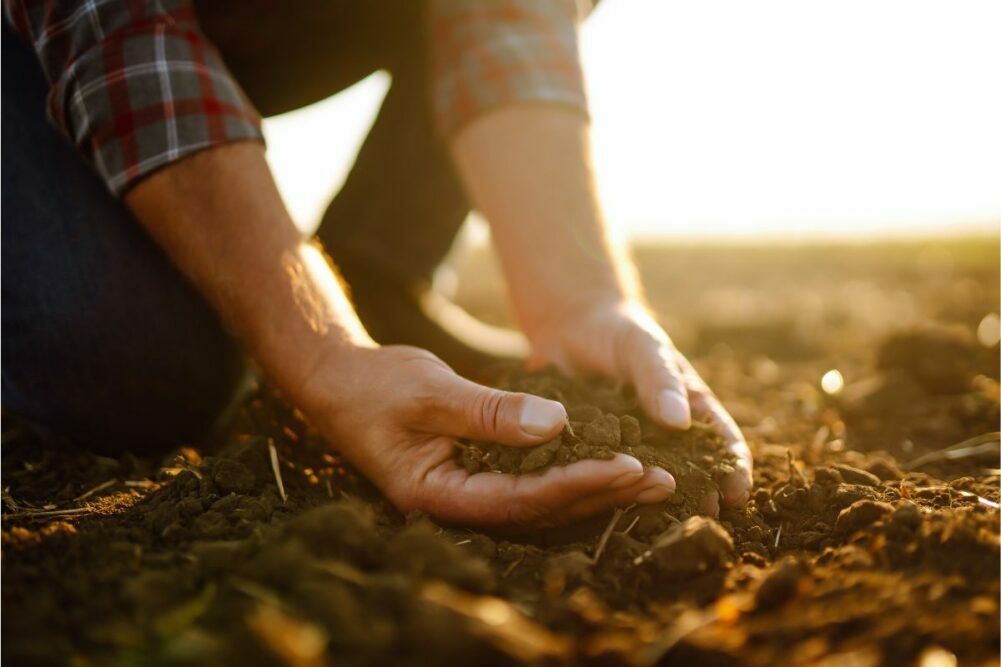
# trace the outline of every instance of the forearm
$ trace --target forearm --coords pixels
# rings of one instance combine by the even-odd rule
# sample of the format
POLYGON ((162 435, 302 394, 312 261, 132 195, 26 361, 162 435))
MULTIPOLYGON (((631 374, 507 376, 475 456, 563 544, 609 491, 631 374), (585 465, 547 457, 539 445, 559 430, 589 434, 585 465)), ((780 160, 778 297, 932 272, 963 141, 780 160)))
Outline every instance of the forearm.
POLYGON ((239 142, 204 151, 160 170, 138 184, 124 200, 151 235, 222 316, 225 323, 265 371, 295 401, 309 400, 299 395, 302 386, 321 358, 349 345, 373 345, 353 311, 332 270, 316 248, 304 240, 287 213, 264 158, 263 147, 255 142, 239 142))
POLYGON ((459 170, 476 208, 488 219, 505 272, 517 317, 531 337, 532 329, 572 311, 602 302, 636 300, 638 296, 633 267, 605 224, 595 190, 586 118, 574 110, 544 105, 520 105, 496 111, 476 120, 453 137, 452 148, 459 170))

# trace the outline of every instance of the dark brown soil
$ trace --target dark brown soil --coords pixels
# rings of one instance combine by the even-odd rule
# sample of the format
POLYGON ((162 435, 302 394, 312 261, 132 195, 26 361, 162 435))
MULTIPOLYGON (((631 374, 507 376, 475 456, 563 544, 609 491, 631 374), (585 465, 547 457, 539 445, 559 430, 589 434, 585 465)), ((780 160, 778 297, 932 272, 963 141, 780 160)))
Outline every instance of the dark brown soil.
MULTIPOLYGON (((248 404, 223 442, 182 451, 162 462, 133 457, 102 458, 5 420, 3 450, 2 658, 9 665, 384 665, 388 664, 813 665, 997 664, 999 641, 998 347, 985 348, 968 335, 983 314, 997 307, 996 268, 989 283, 962 307, 943 300, 940 282, 915 280, 910 288, 930 306, 924 325, 886 336, 880 345, 862 346, 859 319, 831 320, 839 336, 794 334, 804 344, 783 360, 783 344, 740 351, 703 341, 695 361, 744 429, 755 455, 755 490, 748 505, 713 519, 695 516, 691 504, 675 500, 517 539, 439 526, 420 515, 401 516, 286 407, 264 392, 248 404), (842 369, 848 384, 836 397, 820 392, 819 377, 832 366, 842 369), (271 444, 277 453, 284 498, 271 463, 271 444)), ((602 383, 570 383, 544 375, 517 375, 501 383, 550 395, 569 406, 573 432, 543 465, 488 457, 494 447, 476 445, 483 468, 531 475, 583 442, 590 456, 631 448, 642 460, 666 466, 678 479, 679 497, 713 483, 717 442, 701 431, 676 438, 645 422, 625 390, 602 383)), ((963 284, 968 275, 957 270, 949 284, 963 284)), ((789 313, 776 313, 770 322, 790 322, 789 313)))
POLYGON ((716 481, 732 471, 734 458, 724 447, 723 441, 710 425, 697 422, 687 431, 668 431, 658 426, 643 413, 632 391, 611 381, 598 378, 579 380, 569 378, 553 369, 527 373, 515 369, 504 373, 494 384, 506 390, 533 394, 561 402, 567 408, 569 424, 554 440, 535 447, 523 448, 480 442, 461 442, 458 456, 463 467, 471 473, 487 471, 514 474, 537 474, 552 466, 561 466, 585 459, 609 459, 619 452, 635 457, 646 466, 659 466, 674 475, 679 485, 672 504, 695 508, 708 492, 718 489, 716 481))

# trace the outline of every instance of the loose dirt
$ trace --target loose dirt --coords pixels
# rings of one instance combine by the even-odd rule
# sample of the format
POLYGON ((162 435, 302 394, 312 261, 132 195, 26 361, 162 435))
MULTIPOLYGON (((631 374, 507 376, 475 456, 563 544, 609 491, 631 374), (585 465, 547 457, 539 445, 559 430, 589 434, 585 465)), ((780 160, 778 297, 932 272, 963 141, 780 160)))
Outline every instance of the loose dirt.
MULTIPOLYGON (((516 452, 483 443, 462 443, 457 454, 468 468, 527 475, 577 459, 628 450, 649 465, 663 465, 678 478, 678 498, 653 506, 630 508, 567 528, 514 537, 439 526, 420 514, 401 516, 284 402, 264 389, 247 403, 228 434, 217 443, 181 450, 165 459, 97 456, 4 419, 3 478, 2 658, 10 665, 383 665, 388 664, 815 665, 997 664, 999 640, 998 348, 982 346, 961 319, 937 316, 951 326, 902 328, 871 347, 834 348, 815 336, 789 360, 751 349, 739 353, 713 344, 694 359, 741 424, 755 453, 755 490, 747 505, 713 518, 698 516, 690 499, 710 488, 726 461, 714 436, 702 428, 680 436, 658 429, 643 417, 628 389, 603 382, 572 382, 552 374, 510 374, 495 381, 500 386, 542 394, 566 403, 572 421, 557 443, 516 452), (841 393, 825 395, 818 380, 837 360, 848 382, 841 393)), ((992 294, 980 292, 969 310, 986 313, 992 294)))
POLYGON ((561 466, 585 459, 611 459, 617 452, 633 456, 646 466, 661 467, 674 475, 679 486, 671 504, 685 506, 694 510, 708 493, 718 490, 717 481, 733 470, 734 457, 726 450, 722 439, 710 425, 696 421, 691 429, 684 431, 669 431, 658 426, 644 414, 631 388, 600 378, 572 379, 551 368, 529 374, 513 368, 502 373, 492 384, 509 391, 524 392, 561 402, 567 409, 568 425, 554 440, 535 447, 521 448, 489 443, 464 441, 459 443, 458 460, 469 473, 494 472, 513 474, 538 474, 553 466, 561 466))

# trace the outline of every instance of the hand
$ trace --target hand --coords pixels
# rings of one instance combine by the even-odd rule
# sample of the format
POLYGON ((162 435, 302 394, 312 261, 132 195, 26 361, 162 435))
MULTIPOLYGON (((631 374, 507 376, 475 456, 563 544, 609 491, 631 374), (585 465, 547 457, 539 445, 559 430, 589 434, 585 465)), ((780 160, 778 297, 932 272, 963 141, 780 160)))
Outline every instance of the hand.
MULTIPOLYGON (((554 316, 551 322, 528 327, 533 348, 530 363, 535 366, 553 363, 569 372, 579 371, 596 373, 630 382, 635 386, 639 400, 650 417, 666 428, 684 430, 690 427, 693 415, 716 426, 728 448, 736 457, 736 470, 720 481, 723 503, 731 506, 743 504, 750 495, 752 462, 751 453, 737 425, 689 362, 674 346, 667 334, 640 305, 617 302, 583 309, 574 314, 554 316)), ((715 516, 719 511, 719 495, 714 492, 703 501, 703 512, 715 516)))
POLYGON ((520 525, 545 526, 565 523, 618 506, 662 501, 673 493, 675 480, 662 469, 645 470, 637 459, 620 454, 608 461, 588 460, 546 470, 542 475, 513 476, 487 472, 470 474, 455 461, 455 438, 465 437, 517 446, 534 446, 554 438, 568 420, 562 404, 526 394, 504 392, 478 385, 456 375, 444 362, 422 349, 400 346, 379 347, 372 345, 335 350, 322 361, 303 386, 299 403, 316 427, 402 511, 421 510, 446 523, 488 526, 520 525))

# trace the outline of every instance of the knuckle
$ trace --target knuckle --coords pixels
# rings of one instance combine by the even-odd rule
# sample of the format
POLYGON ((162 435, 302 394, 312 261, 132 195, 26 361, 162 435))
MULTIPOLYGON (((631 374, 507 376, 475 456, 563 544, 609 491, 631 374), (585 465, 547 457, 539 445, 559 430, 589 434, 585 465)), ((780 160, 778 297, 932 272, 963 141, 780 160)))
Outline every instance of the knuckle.
POLYGON ((500 424, 503 401, 503 393, 483 388, 475 393, 467 408, 468 419, 470 426, 481 432, 496 433, 500 424))

